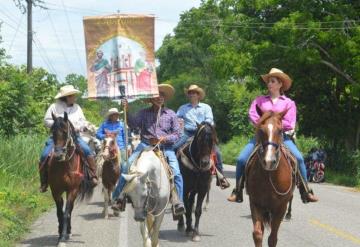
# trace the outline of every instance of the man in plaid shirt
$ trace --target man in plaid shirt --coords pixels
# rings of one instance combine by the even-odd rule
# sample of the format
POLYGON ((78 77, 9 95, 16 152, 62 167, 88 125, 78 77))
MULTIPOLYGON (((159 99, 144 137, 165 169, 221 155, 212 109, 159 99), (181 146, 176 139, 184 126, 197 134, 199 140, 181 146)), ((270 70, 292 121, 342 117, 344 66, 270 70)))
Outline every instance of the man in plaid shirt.
MULTIPOLYGON (((141 132, 141 142, 133 153, 129 158, 128 163, 124 162, 122 169, 122 174, 127 174, 130 166, 142 151, 147 147, 159 144, 164 153, 167 158, 174 175, 174 180, 176 191, 172 191, 173 204, 174 206, 176 215, 182 215, 185 211, 183 203, 183 180, 176 155, 173 149, 173 144, 180 138, 180 128, 176 114, 174 111, 163 106, 164 102, 172 97, 175 91, 171 85, 167 84, 159 84, 159 97, 150 99, 151 105, 150 107, 140 110, 135 116, 129 115, 128 124, 130 128, 140 128, 141 132)), ((123 200, 121 192, 124 188, 126 181, 121 175, 118 184, 113 194, 114 199, 118 198, 116 204, 112 208, 116 210, 124 209, 123 200)), ((123 100, 124 107, 127 111, 128 106, 127 101, 123 100)))

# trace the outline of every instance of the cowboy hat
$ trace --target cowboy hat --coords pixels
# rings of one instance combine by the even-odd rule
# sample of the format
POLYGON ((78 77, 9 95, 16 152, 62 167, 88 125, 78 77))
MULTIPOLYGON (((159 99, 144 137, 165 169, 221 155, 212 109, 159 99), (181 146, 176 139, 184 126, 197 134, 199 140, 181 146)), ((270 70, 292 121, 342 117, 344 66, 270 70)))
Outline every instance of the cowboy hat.
POLYGON ((292 79, 285 73, 281 70, 276 68, 272 68, 268 74, 262 75, 261 76, 264 82, 267 83, 270 77, 276 77, 280 79, 283 84, 282 88, 284 92, 290 89, 292 83, 292 79))
POLYGON ((189 88, 185 89, 184 91, 186 95, 187 95, 189 91, 193 91, 197 92, 200 96, 200 100, 201 100, 205 97, 205 93, 203 89, 198 86, 194 84, 192 85, 190 85, 189 88))
POLYGON ((168 100, 173 97, 174 93, 175 93, 175 89, 169 84, 160 84, 158 85, 159 95, 160 93, 164 94, 165 101, 166 100, 168 100))
POLYGON ((73 85, 66 85, 62 87, 61 87, 58 93, 55 97, 55 99, 57 99, 68 96, 81 93, 79 90, 75 89, 73 85))
POLYGON ((123 111, 119 112, 117 108, 112 108, 107 111, 109 112, 107 112, 105 117, 108 118, 112 115, 115 114, 117 114, 119 117, 122 112, 123 114, 123 111))

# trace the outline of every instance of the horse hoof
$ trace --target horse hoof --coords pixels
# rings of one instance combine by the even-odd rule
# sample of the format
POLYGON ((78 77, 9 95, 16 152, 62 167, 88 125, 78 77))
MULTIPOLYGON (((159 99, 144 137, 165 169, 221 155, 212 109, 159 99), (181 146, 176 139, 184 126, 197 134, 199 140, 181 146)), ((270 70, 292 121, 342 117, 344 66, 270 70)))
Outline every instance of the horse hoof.
POLYGON ((192 241, 195 242, 200 242, 201 241, 201 237, 197 234, 194 234, 192 238, 192 241))
POLYGON ((185 230, 185 226, 183 225, 179 225, 178 224, 177 229, 179 232, 184 232, 185 230))
POLYGON ((66 247, 66 243, 64 242, 59 242, 57 246, 58 247, 66 247))
POLYGON ((68 234, 66 234, 65 239, 68 240, 72 237, 72 234, 70 233, 68 234))
POLYGON ((119 217, 120 215, 119 211, 115 211, 114 209, 113 214, 115 217, 119 217))
POLYGON ((291 220, 291 214, 286 214, 285 219, 287 220, 291 220))
POLYGON ((190 237, 191 236, 193 235, 193 230, 192 229, 190 230, 186 230, 186 236, 190 237))

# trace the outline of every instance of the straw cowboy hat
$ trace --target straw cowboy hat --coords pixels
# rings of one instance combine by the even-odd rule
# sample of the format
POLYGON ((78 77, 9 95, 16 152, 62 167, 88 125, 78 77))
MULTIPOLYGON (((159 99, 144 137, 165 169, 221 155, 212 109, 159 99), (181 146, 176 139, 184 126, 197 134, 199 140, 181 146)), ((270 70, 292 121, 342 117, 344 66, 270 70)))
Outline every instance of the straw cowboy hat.
POLYGON ((55 99, 57 99, 68 96, 81 93, 79 90, 75 89, 73 85, 66 85, 62 87, 61 87, 58 93, 55 97, 55 99))
POLYGON ((160 93, 164 94, 164 96, 165 100, 169 100, 170 99, 174 96, 175 90, 170 84, 160 84, 158 85, 159 95, 160 93))
POLYGON ((200 100, 201 100, 205 97, 205 93, 203 89, 198 86, 194 84, 192 85, 190 85, 189 88, 185 89, 184 91, 186 95, 187 95, 189 91, 193 91, 197 92, 200 96, 200 100))
POLYGON ((268 74, 262 75, 261 76, 263 80, 263 81, 267 83, 270 77, 276 77, 280 79, 283 84, 282 88, 284 92, 285 91, 289 90, 292 84, 292 79, 285 73, 281 70, 276 68, 272 68, 268 74))
POLYGON ((116 114, 117 114, 119 117, 122 112, 123 114, 123 111, 119 112, 117 108, 111 108, 111 110, 110 108, 106 114, 105 118, 108 119, 111 115, 116 114))

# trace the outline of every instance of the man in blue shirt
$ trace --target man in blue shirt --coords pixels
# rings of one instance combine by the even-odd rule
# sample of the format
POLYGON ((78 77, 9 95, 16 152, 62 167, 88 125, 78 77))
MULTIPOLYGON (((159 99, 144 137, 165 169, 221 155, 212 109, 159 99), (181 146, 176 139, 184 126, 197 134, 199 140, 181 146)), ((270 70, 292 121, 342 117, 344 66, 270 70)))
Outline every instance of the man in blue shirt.
MULTIPOLYGON (((214 125, 213 115, 211 107, 207 104, 200 102, 205 96, 205 93, 203 89, 196 85, 190 85, 190 87, 184 91, 187 96, 188 96, 190 103, 185 104, 180 107, 177 112, 178 117, 183 123, 184 130, 181 137, 173 146, 174 150, 176 150, 182 146, 193 136, 194 136, 197 129, 197 124, 204 122, 214 125)), ((217 176, 218 180, 217 184, 223 189, 227 188, 231 185, 229 183, 223 175, 223 169, 222 160, 219 148, 215 145, 215 150, 217 158, 216 165, 217 171, 221 173, 221 176, 217 176)))
POLYGON ((108 132, 117 132, 117 144, 120 150, 122 158, 123 157, 125 157, 126 148, 125 147, 125 137, 124 124, 123 122, 119 120, 120 113, 117 108, 110 108, 106 116, 106 119, 101 125, 97 131, 96 136, 99 140, 103 140, 106 136, 107 131, 108 132))

